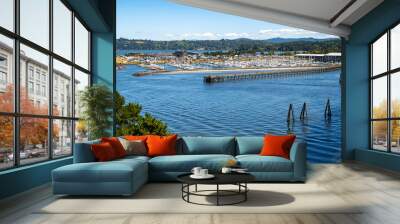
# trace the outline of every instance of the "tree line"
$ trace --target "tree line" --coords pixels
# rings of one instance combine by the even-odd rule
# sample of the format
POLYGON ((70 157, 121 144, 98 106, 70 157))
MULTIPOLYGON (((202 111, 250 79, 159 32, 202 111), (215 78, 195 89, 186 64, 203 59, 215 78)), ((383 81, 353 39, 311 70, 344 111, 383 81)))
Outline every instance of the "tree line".
POLYGON ((264 40, 256 40, 243 38, 230 40, 231 39, 211 40, 182 40, 162 41, 131 39, 119 38, 117 41, 117 49, 126 50, 195 50, 218 51, 226 51, 242 53, 265 52, 278 52, 298 51, 310 53, 318 53, 341 52, 341 43, 340 39, 332 38, 325 39, 303 38, 276 38, 264 40))

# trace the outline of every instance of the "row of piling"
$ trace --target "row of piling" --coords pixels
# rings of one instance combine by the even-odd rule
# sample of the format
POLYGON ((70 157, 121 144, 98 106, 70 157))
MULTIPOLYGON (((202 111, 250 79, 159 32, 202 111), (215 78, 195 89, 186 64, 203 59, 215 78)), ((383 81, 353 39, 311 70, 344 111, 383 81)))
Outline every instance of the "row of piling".
MULTIPOLYGON (((330 121, 332 116, 332 112, 330 104, 330 99, 328 99, 326 103, 324 113, 324 117, 325 121, 330 121)), ((289 107, 287 117, 287 123, 290 124, 294 122, 295 120, 293 106, 292 104, 289 104, 289 107)), ((308 118, 307 106, 306 102, 304 102, 300 114, 299 118, 302 122, 303 121, 308 118)))

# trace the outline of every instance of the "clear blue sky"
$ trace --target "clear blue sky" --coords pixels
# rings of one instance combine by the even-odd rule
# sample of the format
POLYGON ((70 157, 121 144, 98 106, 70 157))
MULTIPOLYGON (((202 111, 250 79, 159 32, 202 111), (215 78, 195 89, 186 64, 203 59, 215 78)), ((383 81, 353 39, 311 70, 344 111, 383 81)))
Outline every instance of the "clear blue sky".
POLYGON ((210 11, 181 5, 165 0, 117 0, 117 38, 122 37, 130 39, 174 40, 185 39, 189 40, 194 39, 220 39, 224 38, 231 39, 241 38, 264 39, 275 37, 281 37, 285 38, 292 37, 311 37, 320 38, 333 37, 329 35, 274 24, 210 11))

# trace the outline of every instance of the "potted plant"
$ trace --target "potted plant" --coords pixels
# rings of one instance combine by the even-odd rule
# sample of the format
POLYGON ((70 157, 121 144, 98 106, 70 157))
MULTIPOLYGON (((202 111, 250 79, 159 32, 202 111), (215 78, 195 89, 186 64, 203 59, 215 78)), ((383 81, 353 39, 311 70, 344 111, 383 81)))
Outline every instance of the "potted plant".
MULTIPOLYGON (((85 88, 85 90, 80 93, 80 106, 82 110, 81 121, 77 124, 82 124, 86 125, 88 138, 91 140, 96 139, 103 137, 110 136, 111 132, 113 111, 113 94, 111 90, 107 87, 103 85, 95 85, 85 88)), ((81 128, 82 125, 78 126, 81 128)))

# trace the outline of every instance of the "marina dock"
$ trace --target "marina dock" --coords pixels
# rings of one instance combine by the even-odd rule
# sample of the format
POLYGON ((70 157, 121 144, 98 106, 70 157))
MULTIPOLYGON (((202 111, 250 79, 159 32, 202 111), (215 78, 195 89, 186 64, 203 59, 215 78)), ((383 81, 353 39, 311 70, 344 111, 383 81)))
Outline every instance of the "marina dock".
POLYGON ((288 68, 277 70, 272 71, 252 72, 246 72, 234 74, 209 75, 204 77, 203 81, 206 83, 216 83, 230 81, 250 80, 253 79, 270 79, 277 78, 296 77, 300 75, 309 75, 317 73, 339 70, 342 67, 339 65, 331 65, 333 66, 319 67, 295 68, 288 68))

